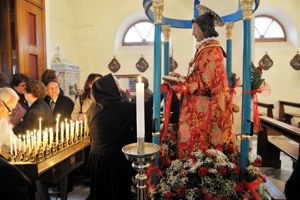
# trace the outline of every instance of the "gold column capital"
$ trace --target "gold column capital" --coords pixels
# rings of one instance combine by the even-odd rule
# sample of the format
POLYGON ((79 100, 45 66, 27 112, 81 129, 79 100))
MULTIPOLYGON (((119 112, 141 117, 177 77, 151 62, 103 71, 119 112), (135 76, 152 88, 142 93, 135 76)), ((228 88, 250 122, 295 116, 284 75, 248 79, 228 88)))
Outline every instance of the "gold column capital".
POLYGON ((162 25, 162 30, 164 38, 165 43, 166 42, 169 42, 170 38, 171 29, 171 25, 162 25))
POLYGON ((226 23, 226 34, 227 40, 232 39, 232 35, 234 26, 234 22, 230 22, 226 23))
POLYGON ((243 20, 250 19, 252 18, 252 12, 253 0, 241 0, 241 4, 242 10, 243 20))
POLYGON ((164 4, 164 0, 152 0, 153 5, 154 17, 154 23, 156 24, 160 24, 162 23, 163 15, 164 4))

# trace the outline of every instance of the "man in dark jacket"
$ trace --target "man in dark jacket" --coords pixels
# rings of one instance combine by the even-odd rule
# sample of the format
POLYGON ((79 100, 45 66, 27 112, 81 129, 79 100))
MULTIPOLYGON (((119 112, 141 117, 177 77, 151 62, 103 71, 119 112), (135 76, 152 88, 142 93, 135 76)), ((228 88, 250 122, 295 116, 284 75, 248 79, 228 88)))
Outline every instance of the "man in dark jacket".
POLYGON ((59 115, 60 113, 61 119, 65 119, 66 118, 71 119, 71 114, 73 110, 74 104, 74 102, 68 97, 61 94, 60 93, 59 84, 57 81, 53 80, 51 82, 50 80, 47 86, 48 95, 45 99, 46 102, 50 107, 53 113, 53 116, 56 117, 58 113, 59 115))

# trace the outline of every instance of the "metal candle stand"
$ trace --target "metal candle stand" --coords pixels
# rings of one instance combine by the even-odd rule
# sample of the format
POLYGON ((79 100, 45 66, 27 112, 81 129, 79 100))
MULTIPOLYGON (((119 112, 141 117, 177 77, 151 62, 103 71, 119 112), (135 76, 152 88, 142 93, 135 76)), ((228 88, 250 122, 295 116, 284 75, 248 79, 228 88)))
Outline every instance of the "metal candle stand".
POLYGON ((138 142, 136 143, 129 144, 123 147, 122 150, 125 155, 126 159, 132 162, 132 167, 138 172, 136 176, 135 177, 137 181, 137 200, 146 200, 147 196, 146 197, 147 178, 146 171, 150 165, 150 162, 154 159, 156 155, 160 150, 160 146, 152 143, 146 143, 144 142, 144 138, 138 138, 138 142))

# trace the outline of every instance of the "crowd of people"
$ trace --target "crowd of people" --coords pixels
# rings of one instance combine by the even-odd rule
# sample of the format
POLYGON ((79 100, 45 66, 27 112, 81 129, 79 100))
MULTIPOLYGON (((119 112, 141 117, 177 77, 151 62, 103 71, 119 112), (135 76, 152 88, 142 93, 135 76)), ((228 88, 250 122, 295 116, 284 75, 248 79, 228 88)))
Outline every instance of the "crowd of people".
MULTIPOLYGON (((17 192, 26 199, 32 199, 34 194, 33 185, 21 171, 8 163, 8 154, 10 146, 9 141, 9 137, 11 133, 16 139, 18 135, 26 134, 27 130, 39 129, 39 118, 43 118, 42 122, 44 127, 53 127, 55 123, 54 119, 59 113, 62 119, 83 120, 88 117, 89 130, 91 138, 91 149, 85 149, 86 156, 89 158, 87 171, 91 178, 89 184, 91 188, 91 194, 87 199, 98 199, 103 195, 108 199, 132 199, 130 189, 133 172, 129 161, 127 161, 122 153, 121 148, 128 143, 133 142, 136 135, 136 105, 133 97, 130 97, 122 90, 116 78, 110 74, 103 77, 99 74, 93 73, 88 76, 84 86, 83 91, 78 93, 74 103, 72 99, 64 95, 64 91, 60 88, 58 73, 48 68, 43 74, 41 81, 37 80, 32 80, 24 74, 18 73, 14 74, 10 82, 5 73, 0 73, 0 127, 2 131, 0 135, 0 145, 1 165, 0 174, 4 174, 7 170, 8 165, 19 176, 15 176, 20 180, 11 180, 11 183, 0 189, 5 192, 14 199, 21 199, 12 195, 12 191, 17 191, 19 187, 12 189, 14 184, 20 184, 22 191, 17 192), (98 189, 103 186, 102 190, 98 189)), ((145 85, 145 92, 147 97, 145 101, 146 119, 146 141, 151 142, 152 114, 152 94, 148 87, 148 79, 142 78, 145 85)))
MULTIPOLYGON (((87 117, 91 142, 91 148, 89 154, 88 169, 91 179, 89 200, 95 200, 99 199, 114 200, 122 199, 127 200, 135 199, 131 192, 132 178, 134 173, 130 162, 126 160, 121 150, 123 146, 136 141, 136 107, 134 99, 130 102, 126 93, 122 90, 115 77, 110 74, 103 76, 99 74, 90 74, 85 83, 83 92, 76 98, 75 103, 68 97, 64 95, 63 91, 59 86, 59 75, 53 70, 48 69, 43 74, 41 81, 31 80, 24 74, 14 74, 10 83, 4 74, 0 74, 0 128, 1 132, 0 137, 0 154, 4 155, 1 150, 5 151, 9 145, 7 139, 11 131, 8 124, 13 124, 13 133, 18 134, 24 134, 28 130, 38 127, 38 118, 42 116, 45 126, 54 126, 54 116, 59 113, 62 117, 77 120, 81 120, 87 117)), ((178 130, 177 153, 179 159, 189 159, 192 153, 198 150, 204 145, 211 148, 216 148, 221 145, 235 141, 235 136, 233 130, 232 104, 224 64, 225 53, 217 39, 218 34, 215 29, 215 24, 222 24, 222 19, 214 12, 206 8, 206 12, 192 21, 193 34, 198 44, 194 59, 190 64, 187 76, 182 76, 174 72, 170 76, 181 77, 184 82, 167 82, 168 87, 177 94, 171 97, 180 107, 180 112, 175 112, 179 119, 170 120, 179 124, 178 130)), ((12 173, 16 174, 15 179, 9 179, 11 183, 0 187, 2 196, 5 192, 10 198, 18 194, 25 199, 31 199, 33 188, 32 183, 16 168, 10 165, 4 158, 0 158, 0 177, 11 176, 12 173), (14 187, 16 183, 20 187, 14 187)), ((146 84, 145 113, 146 141, 151 142, 152 124, 152 93, 147 89, 148 85, 146 84)), ((297 163, 296 168, 286 187, 287 196, 296 191, 296 187, 299 183, 299 163, 297 163)))

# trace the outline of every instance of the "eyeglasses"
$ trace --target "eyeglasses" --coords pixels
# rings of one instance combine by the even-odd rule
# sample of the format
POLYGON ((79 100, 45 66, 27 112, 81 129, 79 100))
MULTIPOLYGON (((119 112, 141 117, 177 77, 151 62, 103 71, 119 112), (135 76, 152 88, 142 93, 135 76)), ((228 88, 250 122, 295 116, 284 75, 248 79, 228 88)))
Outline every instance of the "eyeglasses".
POLYGON ((2 99, 1 101, 6 108, 8 112, 9 115, 12 113, 13 109, 10 109, 7 105, 2 99))

